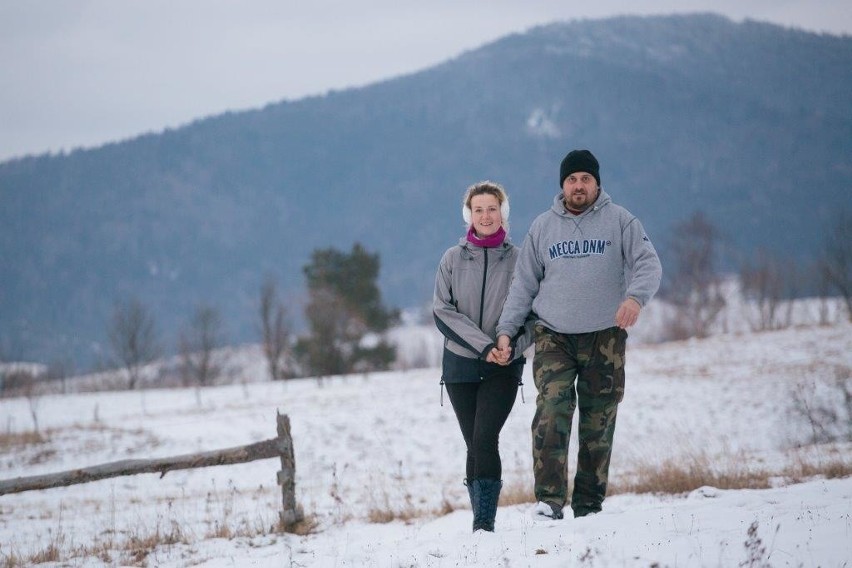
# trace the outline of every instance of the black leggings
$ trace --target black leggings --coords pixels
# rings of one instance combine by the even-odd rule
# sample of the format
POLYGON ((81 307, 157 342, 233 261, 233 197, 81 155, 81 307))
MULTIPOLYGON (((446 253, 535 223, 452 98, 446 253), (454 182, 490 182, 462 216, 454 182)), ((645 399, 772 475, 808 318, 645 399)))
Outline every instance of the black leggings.
POLYGON ((447 392, 458 420, 467 448, 466 475, 468 480, 480 478, 501 480, 502 468, 499 453, 499 434, 514 404, 518 388, 518 379, 507 374, 490 377, 476 383, 446 383, 447 392))

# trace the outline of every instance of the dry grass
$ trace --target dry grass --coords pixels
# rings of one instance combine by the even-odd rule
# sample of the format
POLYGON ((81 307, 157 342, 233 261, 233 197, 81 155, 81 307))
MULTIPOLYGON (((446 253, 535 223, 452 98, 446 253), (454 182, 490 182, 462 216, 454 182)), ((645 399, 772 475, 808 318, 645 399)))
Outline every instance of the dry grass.
POLYGON ((432 511, 432 516, 443 516, 447 515, 451 513, 457 509, 450 501, 445 495, 440 506, 436 509, 432 511))
POLYGON ((828 453, 824 451, 806 453, 799 451, 792 454, 786 465, 773 469, 762 466, 752 466, 753 461, 747 455, 733 455, 726 458, 712 457, 701 451, 686 451, 681 458, 666 460, 658 463, 648 460, 639 463, 632 473, 618 479, 609 486, 608 495, 628 493, 680 494, 687 493, 704 486, 730 490, 745 489, 765 489, 782 484, 801 483, 818 477, 837 478, 852 476, 852 460, 840 452, 828 453))
POLYGON ((48 562, 59 562, 61 555, 61 544, 54 543, 50 543, 45 549, 31 556, 29 560, 34 564, 40 564, 48 562))
POLYGON ((74 424, 67 427, 25 431, 0 433, 0 454, 8 455, 26 465, 33 465, 45 463, 55 459, 60 452, 65 440, 74 440, 81 445, 83 452, 95 451, 126 437, 134 437, 135 445, 127 451, 137 452, 158 447, 161 441, 143 429, 126 430, 119 428, 107 427, 101 424, 87 425, 74 424), (110 437, 103 436, 106 432, 110 437))
POLYGON ((235 537, 235 533, 227 522, 219 523, 217 520, 214 524, 212 529, 205 533, 205 538, 211 539, 212 538, 231 539, 235 537))
POLYGON ((21 568, 27 565, 24 559, 15 553, 13 551, 7 555, 3 555, 0 559, 0 568, 21 568))
POLYGON ((371 523, 384 524, 399 520, 399 521, 408 522, 416 518, 427 516, 428 512, 425 510, 418 510, 411 501, 410 496, 406 496, 405 502, 400 506, 395 508, 390 505, 390 500, 386 492, 381 504, 375 504, 371 505, 368 511, 367 518, 371 523))
POLYGON ((509 506, 530 503, 535 501, 535 498, 532 486, 525 481, 519 480, 509 482, 505 481, 500 494, 499 501, 499 506, 509 506))
POLYGON ((316 533, 319 526, 319 522, 315 515, 304 516, 300 521, 290 525, 285 525, 281 519, 275 527, 275 532, 280 533, 286 532, 300 536, 305 536, 316 533))
POLYGON ((180 526, 176 523, 172 523, 169 530, 162 532, 159 526, 151 533, 146 535, 142 534, 131 536, 122 546, 123 551, 127 553, 128 559, 138 565, 144 562, 150 553, 160 546, 169 546, 179 544, 189 544, 189 539, 184 534, 180 526))
POLYGON ((810 458, 798 452, 794 457, 794 462, 786 467, 782 474, 785 479, 792 483, 799 483, 820 476, 830 479, 842 478, 852 476, 852 459, 837 454, 828 456, 818 455, 810 458))
MULTIPOLYGON (((216 538, 220 538, 229 540, 237 538, 253 538, 283 532, 293 532, 284 527, 279 517, 277 522, 271 523, 264 519, 259 517, 254 522, 244 519, 240 521, 231 522, 228 517, 222 520, 218 520, 213 523, 213 527, 204 534, 204 539, 216 538)), ((294 527, 301 527, 301 522, 295 523, 294 527)))
POLYGON ((445 492, 442 496, 441 502, 437 507, 425 505, 426 500, 421 498, 416 504, 408 485, 410 481, 402 472, 402 462, 399 462, 400 471, 390 475, 390 484, 379 471, 372 474, 369 486, 372 490, 368 496, 368 506, 366 518, 370 523, 384 524, 396 521, 408 523, 416 519, 443 516, 451 513, 457 508, 445 492))
POLYGON ((43 549, 24 555, 14 550, 4 554, 0 549, 0 568, 14 568, 37 565, 45 563, 62 563, 75 559, 96 558, 107 564, 113 564, 117 561, 121 565, 143 566, 147 564, 147 557, 159 547, 180 544, 189 544, 190 540, 179 525, 173 522, 168 530, 164 531, 159 527, 148 533, 140 533, 132 534, 122 541, 116 541, 110 531, 106 540, 83 546, 70 547, 66 545, 65 533, 60 529, 43 549), (121 559, 115 559, 116 554, 121 559))
MULTIPOLYGON (((281 494, 270 488, 260 487, 250 493, 239 490, 229 483, 229 489, 225 492, 212 491, 207 494, 206 507, 209 527, 202 537, 206 539, 219 538, 229 540, 237 538, 252 538, 287 532, 301 531, 305 535, 314 530, 317 523, 313 521, 300 521, 290 526, 285 526, 282 521, 280 511, 276 513, 273 503, 280 498, 281 494), (260 508, 254 518, 237 513, 237 499, 243 501, 247 498, 264 502, 270 500, 271 509, 260 508)), ((297 516, 304 518, 302 507, 297 504, 297 516)))
MULTIPOLYGON (((611 481, 609 494, 631 493, 684 494, 706 485, 722 489, 760 489, 822 477, 837 478, 852 476, 852 460, 840 449, 832 450, 808 448, 791 453, 785 466, 773 469, 763 466, 750 466, 754 461, 743 455, 733 455, 722 459, 700 450, 688 449, 681 452, 682 457, 658 462, 648 459, 636 464, 633 470, 611 481)), ((199 540, 215 538, 251 538, 287 533, 303 536, 314 534, 320 529, 320 522, 315 515, 303 515, 300 522, 284 527, 280 519, 258 518, 253 522, 235 518, 233 502, 238 493, 232 489, 224 499, 217 493, 208 497, 209 515, 214 518, 208 531, 199 538, 188 534, 175 519, 164 529, 159 526, 150 531, 138 530, 117 540, 113 530, 106 540, 85 546, 69 546, 60 527, 42 551, 26 554, 9 547, 0 547, 0 568, 15 568, 49 562, 67 562, 74 559, 95 557, 106 563, 142 566, 151 564, 150 555, 160 547, 191 544, 199 540)), ((458 508, 446 494, 438 507, 415 504, 408 491, 395 498, 405 487, 405 482, 398 480, 397 486, 375 482, 367 517, 371 523, 410 522, 419 518, 432 518, 449 514, 458 508)), ((499 506, 510 506, 534 502, 532 486, 526 476, 518 474, 506 481, 501 492, 499 506)))
POLYGON ((632 474, 611 483, 608 494, 637 493, 683 494, 705 486, 710 486, 722 489, 762 489, 769 488, 773 474, 762 468, 753 468, 748 466, 748 460, 731 458, 723 461, 709 456, 702 452, 691 452, 678 459, 669 459, 658 463, 648 460, 638 464, 632 474))
POLYGON ((0 434, 0 446, 4 451, 15 449, 26 446, 42 444, 49 441, 49 437, 48 433, 32 431, 27 432, 13 433, 8 433, 0 434))
POLYGON ((368 513, 368 517, 369 522, 379 524, 385 524, 396 521, 401 521, 407 523, 419 518, 433 518, 449 514, 455 510, 455 506, 445 500, 439 508, 425 509, 420 509, 407 507, 397 510, 389 508, 371 508, 368 513))
MULTIPOLYGON (((852 476, 852 460, 844 458, 843 454, 807 456, 795 453, 788 464, 780 469, 749 465, 755 463, 748 456, 735 454, 723 458, 708 455, 705 451, 692 449, 681 452, 683 457, 656 462, 650 459, 638 463, 630 473, 610 481, 608 495, 639 493, 682 495, 705 486, 726 490, 751 489, 767 489, 779 484, 800 483, 817 477, 838 478, 852 476)), ((386 523, 399 520, 409 522, 416 518, 426 518, 449 514, 456 509, 445 497, 442 507, 436 510, 417 509, 409 502, 400 510, 393 510, 385 493, 381 506, 371 507, 368 519, 375 523, 386 523)), ((498 504, 502 507, 536 502, 532 485, 521 476, 515 476, 516 481, 505 481, 498 504)))
POLYGON ((368 510, 367 518, 370 523, 384 524, 396 521, 401 521, 407 523, 419 518, 432 518, 450 514, 457 508, 445 493, 439 506, 435 507, 424 507, 415 505, 410 493, 406 491, 400 504, 395 507, 391 505, 392 500, 385 486, 381 484, 374 484, 374 487, 382 487, 378 491, 370 496, 371 504, 368 510))

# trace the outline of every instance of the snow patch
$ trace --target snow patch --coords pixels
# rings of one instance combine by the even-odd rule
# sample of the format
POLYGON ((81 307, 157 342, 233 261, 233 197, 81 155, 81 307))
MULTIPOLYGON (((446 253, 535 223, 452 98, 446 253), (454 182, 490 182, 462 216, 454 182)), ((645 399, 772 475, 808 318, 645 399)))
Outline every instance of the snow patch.
POLYGON ((529 134, 536 137, 555 139, 561 137, 561 132, 557 125, 549 113, 542 109, 538 108, 533 110, 527 119, 526 124, 526 129, 529 134))

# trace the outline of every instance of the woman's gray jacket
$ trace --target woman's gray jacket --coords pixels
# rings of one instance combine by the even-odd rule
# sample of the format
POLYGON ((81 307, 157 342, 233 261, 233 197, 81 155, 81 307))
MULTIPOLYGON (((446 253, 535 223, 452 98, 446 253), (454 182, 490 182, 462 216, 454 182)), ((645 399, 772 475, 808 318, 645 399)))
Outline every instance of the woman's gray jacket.
MULTIPOLYGON (((496 327, 511 283, 519 249, 506 238, 501 246, 493 248, 485 248, 474 245, 463 237, 458 244, 445 252, 440 262, 436 277, 433 301, 433 313, 437 327, 444 336, 445 358, 453 355, 467 359, 484 360, 496 343, 496 327)), ((513 339, 513 360, 522 359, 524 350, 532 343, 534 318, 529 317, 513 339)))

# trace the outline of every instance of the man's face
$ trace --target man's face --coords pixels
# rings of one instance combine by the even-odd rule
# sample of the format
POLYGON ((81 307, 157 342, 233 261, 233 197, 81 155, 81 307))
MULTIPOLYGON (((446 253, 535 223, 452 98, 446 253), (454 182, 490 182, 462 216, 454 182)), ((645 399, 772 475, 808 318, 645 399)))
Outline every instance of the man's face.
POLYGON ((593 204, 598 195, 599 191, 595 177, 587 172, 576 172, 566 177, 563 183, 562 190, 566 207, 575 211, 583 211, 593 204))

